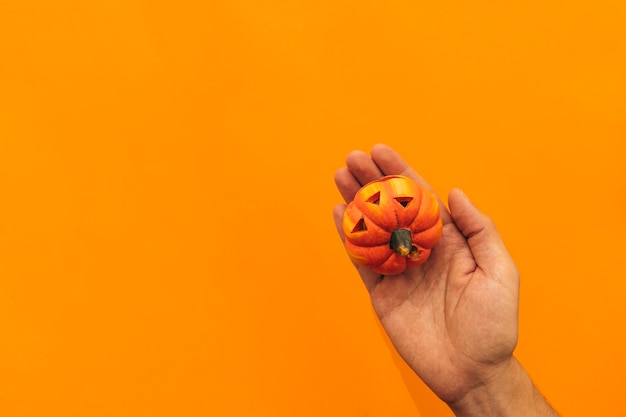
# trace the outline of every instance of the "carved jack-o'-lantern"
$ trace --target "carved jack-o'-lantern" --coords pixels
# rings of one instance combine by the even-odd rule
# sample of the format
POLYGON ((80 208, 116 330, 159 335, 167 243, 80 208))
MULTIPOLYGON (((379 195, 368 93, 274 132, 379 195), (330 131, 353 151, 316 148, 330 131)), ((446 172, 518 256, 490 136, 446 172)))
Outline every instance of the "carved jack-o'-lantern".
POLYGON ((430 256, 431 250, 441 238, 442 226, 437 200, 431 192, 407 177, 396 175, 390 175, 364 185, 357 193, 353 201, 349 203, 344 214, 342 227, 345 235, 346 248, 352 260, 359 265, 369 268, 378 273, 386 275, 393 275, 401 273, 406 269, 422 264, 430 256))

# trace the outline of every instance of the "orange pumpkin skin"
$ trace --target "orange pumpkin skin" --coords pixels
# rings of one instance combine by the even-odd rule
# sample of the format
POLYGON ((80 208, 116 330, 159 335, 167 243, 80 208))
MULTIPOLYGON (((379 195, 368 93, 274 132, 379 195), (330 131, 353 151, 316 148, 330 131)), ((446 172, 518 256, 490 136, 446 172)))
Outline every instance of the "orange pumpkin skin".
POLYGON ((435 197, 430 191, 407 177, 398 175, 390 175, 364 185, 357 193, 353 201, 349 203, 344 214, 342 225, 347 251, 350 257, 356 264, 369 268, 378 273, 385 275, 394 275, 402 273, 405 269, 418 266, 427 260, 433 247, 438 243, 442 233, 442 223, 439 212, 439 206, 435 197))

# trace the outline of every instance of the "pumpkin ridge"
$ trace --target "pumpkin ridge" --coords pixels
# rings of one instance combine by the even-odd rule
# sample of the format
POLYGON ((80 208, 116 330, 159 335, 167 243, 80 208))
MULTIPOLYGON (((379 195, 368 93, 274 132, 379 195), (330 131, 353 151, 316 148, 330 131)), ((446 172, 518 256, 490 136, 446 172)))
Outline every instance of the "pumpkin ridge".
MULTIPOLYGON (((374 220, 374 218, 367 216, 367 220, 371 223, 384 230, 389 233, 391 233, 398 227, 391 227, 383 222, 382 221, 383 224, 374 220)), ((359 204, 357 207, 361 208, 359 204)), ((397 218, 396 220, 396 225, 397 223, 397 218)))
POLYGON ((428 227, 418 231, 417 229, 411 231, 415 234, 417 234, 425 232, 430 230, 435 227, 437 227, 439 223, 439 219, 437 219, 432 225, 428 227))
MULTIPOLYGON (((408 228, 414 233, 421 233, 425 231, 430 230, 432 227, 436 226, 440 219, 439 218, 435 218, 433 223, 428 226, 420 228, 416 228, 410 227, 408 228)), ((419 216, 416 216, 411 223, 411 227, 418 218, 419 216)))
POLYGON ((378 268, 388 261, 394 254, 392 253, 383 261, 381 263, 371 267, 370 269, 374 269, 378 268))
MULTIPOLYGON (((439 205, 437 201, 433 198, 433 205, 435 205, 437 209, 437 214, 430 217, 433 223, 428 225, 421 228, 414 228, 413 226, 416 221, 417 220, 428 216, 423 215, 423 210, 429 208, 423 204, 423 195, 420 206, 420 208, 415 217, 412 219, 410 228, 413 233, 420 233, 429 230, 434 226, 440 221, 439 205)), ((423 191, 422 194, 426 194, 423 191)))
POLYGON ((388 246, 388 242, 384 243, 367 244, 357 243, 353 242, 355 241, 351 241, 351 244, 358 247, 362 247, 373 248, 381 246, 388 246))
MULTIPOLYGON (((435 224, 430 227, 419 232, 413 232, 413 242, 418 246, 425 249, 432 249, 436 245, 439 240, 439 237, 432 245, 429 238, 424 243, 424 239, 420 239, 420 234, 425 234, 430 231, 436 228, 442 229, 442 224, 440 227, 440 223, 438 220, 435 224)), ((440 229, 440 236, 442 232, 440 229)))
MULTIPOLYGON (((383 261, 378 264, 368 267, 371 269, 377 268, 384 264, 386 262, 394 255, 393 251, 390 251, 389 256, 386 257, 383 261)), ((364 246, 359 245, 362 247, 372 247, 370 248, 377 247, 387 247, 390 245, 386 244, 381 244, 383 245, 366 246, 362 245, 364 246)))

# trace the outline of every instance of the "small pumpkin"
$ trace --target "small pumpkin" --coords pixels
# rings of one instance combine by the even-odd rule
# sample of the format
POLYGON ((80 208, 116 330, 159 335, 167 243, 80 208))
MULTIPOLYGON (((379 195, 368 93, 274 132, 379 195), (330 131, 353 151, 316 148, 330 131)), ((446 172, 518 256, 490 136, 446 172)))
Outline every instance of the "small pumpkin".
POLYGON ((437 200, 431 192, 408 177, 397 175, 390 175, 364 185, 356 194, 353 201, 349 203, 345 211, 342 224, 347 252, 356 264, 369 268, 378 273, 386 275, 393 275, 401 273, 406 269, 420 265, 428 259, 432 249, 440 239, 442 232, 442 225, 437 200))

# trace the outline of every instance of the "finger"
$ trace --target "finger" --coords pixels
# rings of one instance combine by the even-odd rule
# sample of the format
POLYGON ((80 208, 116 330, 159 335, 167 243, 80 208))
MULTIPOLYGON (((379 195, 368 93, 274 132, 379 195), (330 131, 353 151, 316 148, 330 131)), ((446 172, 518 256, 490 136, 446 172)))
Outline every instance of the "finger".
POLYGON ((513 261, 508 252, 494 224, 490 218, 478 210, 465 194, 460 189, 454 189, 450 191, 449 200, 451 215, 458 229, 466 239, 475 261, 479 268, 493 276, 508 276, 511 274, 500 274, 515 269, 513 261))
POLYGON ((333 213, 335 224, 337 231, 342 242, 345 242, 345 234, 344 234, 342 225, 343 219, 344 214, 346 209, 346 205, 344 204, 339 204, 334 207, 333 213))
POLYGON ((452 222, 450 214, 446 207, 425 179, 420 176, 396 151, 387 145, 381 144, 377 144, 372 148, 371 153, 372 159, 383 175, 403 175, 411 178, 419 184, 425 187, 435 195, 440 207, 440 213, 443 223, 447 224, 452 222))
POLYGON ((353 200, 356 193, 361 187, 361 185, 348 168, 343 167, 339 169, 335 172, 334 180, 338 190, 342 196, 345 202, 348 203, 353 200))
POLYGON ((346 165, 349 170, 362 186, 370 182, 381 178, 383 175, 379 168, 374 162, 371 157, 364 152, 360 151, 352 151, 346 158, 346 165))
MULTIPOLYGON (((379 282, 382 280, 382 276, 367 268, 362 267, 352 262, 357 269, 368 292, 371 293, 379 282)), ((346 204, 340 204, 335 207, 333 213, 336 227, 341 241, 345 243, 345 237, 342 226, 343 216, 346 209, 346 204)))
POLYGON ((434 192, 431 186, 393 149, 387 145, 381 144, 377 144, 372 148, 371 153, 373 161, 384 175, 403 175, 413 179, 419 184, 434 192))

